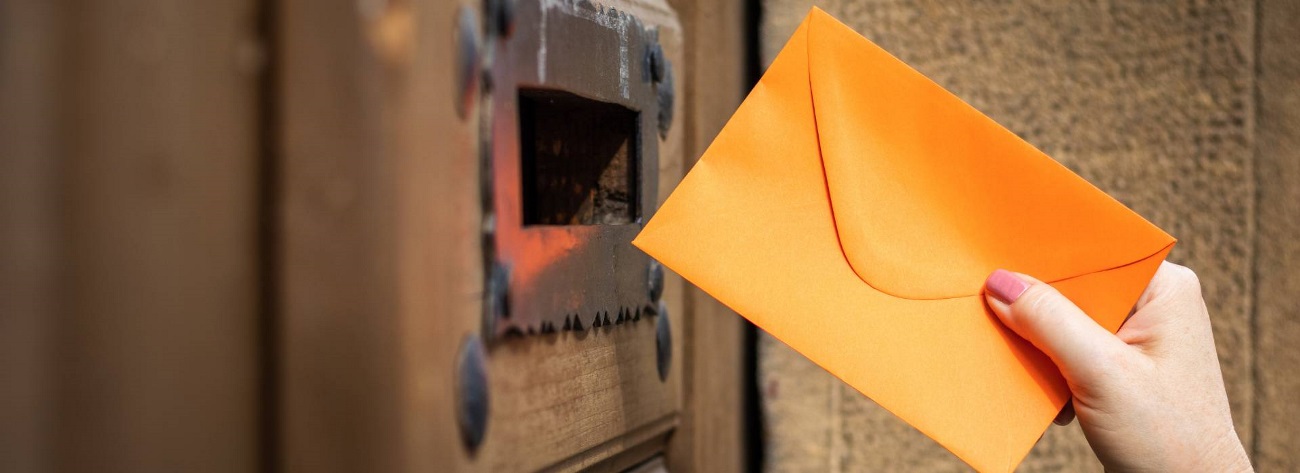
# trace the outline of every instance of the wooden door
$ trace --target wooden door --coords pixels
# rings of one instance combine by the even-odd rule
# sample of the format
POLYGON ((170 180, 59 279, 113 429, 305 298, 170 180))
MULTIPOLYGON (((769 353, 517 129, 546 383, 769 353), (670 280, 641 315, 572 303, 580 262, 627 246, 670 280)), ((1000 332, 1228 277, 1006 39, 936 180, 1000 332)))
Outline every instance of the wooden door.
MULTIPOLYGON (((636 226, 670 190, 743 98, 744 6, 740 1, 586 0, 263 0, 90 2, 21 0, 0 3, 0 348, 0 456, 4 471, 423 472, 462 471, 733 471, 743 469, 741 320, 673 274, 623 273, 616 285, 599 276, 636 258, 625 242, 605 246, 619 261, 596 254, 570 266, 587 270, 561 288, 581 298, 607 287, 647 286, 633 305, 583 306, 581 330, 529 312, 542 298, 494 297, 496 208, 490 146, 505 137, 492 123, 517 123, 518 109, 492 114, 502 97, 519 99, 493 71, 512 56, 517 67, 558 61, 577 69, 528 80, 572 93, 558 101, 599 110, 608 102, 632 111, 639 170, 628 174, 643 184, 622 224, 636 226), (509 35, 539 34, 542 11, 586 20, 547 32, 550 45, 509 46, 509 35), (536 317, 535 332, 495 314, 497 301, 512 301, 516 317, 536 317), (574 89, 587 75, 606 81, 604 92, 574 89), (606 38, 574 42, 573 27, 606 38), (624 104, 639 92, 646 106, 624 104)), ((562 133, 550 125, 580 123, 564 106, 532 111, 535 131, 562 133)), ((608 133, 617 121, 597 114, 583 126, 608 133)), ((509 202, 526 207, 536 202, 522 195, 509 202)), ((551 105, 556 95, 524 96, 551 105)))
MULTIPOLYGON (((582 329, 565 330, 557 320, 554 333, 499 334, 491 325, 493 270, 489 232, 510 222, 493 221, 492 190, 494 174, 484 163, 503 147, 499 129, 501 89, 514 86, 492 72, 515 57, 581 68, 584 74, 616 74, 615 50, 592 44, 589 56, 556 61, 572 44, 551 30, 550 45, 519 47, 518 35, 547 34, 539 25, 507 23, 539 20, 527 13, 540 5, 523 0, 508 5, 430 1, 321 5, 317 2, 287 1, 277 13, 283 64, 277 78, 282 194, 279 281, 283 317, 280 331, 282 467, 292 471, 448 471, 621 470, 655 460, 679 471, 726 471, 741 469, 741 321, 670 273, 665 279, 659 320, 668 319, 666 376, 657 365, 665 346, 658 322, 620 323, 621 310, 601 307, 581 307, 582 329), (480 364, 486 383, 472 394, 458 389, 475 370, 465 363, 480 364), (488 406, 483 417, 466 421, 476 402, 488 406)), ((663 199, 741 98, 741 5, 716 2, 683 5, 685 13, 657 0, 608 2, 583 14, 581 2, 543 2, 555 29, 558 15, 577 10, 597 27, 652 30, 676 79, 670 122, 640 136, 657 144, 657 187, 647 195, 663 199), (698 33, 719 48, 691 48, 698 33)), ((592 273, 608 272, 615 262, 596 258, 584 262, 592 273)), ((577 94, 597 94, 559 79, 549 85, 577 94)), ((639 45, 631 42, 632 61, 641 60, 639 45)), ((546 116, 538 120, 577 120, 571 116, 546 116)), ((630 76, 636 82, 640 64, 633 61, 630 76)), ((522 297, 511 279, 511 297, 522 297)))

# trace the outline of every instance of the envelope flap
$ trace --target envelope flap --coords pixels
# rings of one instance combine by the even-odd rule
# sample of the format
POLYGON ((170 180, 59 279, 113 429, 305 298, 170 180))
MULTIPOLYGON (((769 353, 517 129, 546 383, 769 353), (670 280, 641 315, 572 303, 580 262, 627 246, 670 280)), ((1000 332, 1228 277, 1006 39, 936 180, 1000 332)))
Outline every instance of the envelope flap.
POLYGON ((1161 251, 1173 242, 1173 238, 986 116, 819 9, 814 9, 808 27, 808 66, 819 142, 836 228, 844 255, 861 280, 883 292, 910 299, 940 299, 978 294, 985 277, 998 267, 1026 273, 1050 282, 1127 265, 1161 251))

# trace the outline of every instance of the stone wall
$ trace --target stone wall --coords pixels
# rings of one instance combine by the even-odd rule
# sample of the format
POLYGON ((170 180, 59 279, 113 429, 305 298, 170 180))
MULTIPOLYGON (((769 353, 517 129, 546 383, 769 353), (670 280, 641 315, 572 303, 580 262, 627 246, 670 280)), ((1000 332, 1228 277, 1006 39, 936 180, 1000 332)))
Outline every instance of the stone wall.
MULTIPOLYGON (((1184 0, 1160 2, 881 0, 816 0, 820 6, 1174 235, 1180 242, 1169 259, 1197 270, 1214 320, 1215 335, 1238 432, 1263 472, 1300 469, 1300 425, 1295 401, 1300 387, 1300 330, 1295 313, 1300 304, 1288 294, 1300 293, 1300 244, 1294 237, 1300 229, 1300 49, 1300 6, 1289 0, 1184 0)), ((933 442, 779 342, 764 335, 759 343, 759 380, 765 419, 766 468, 773 471, 964 471, 966 466, 933 442)), ((1024 471, 1101 471, 1077 425, 1051 428, 1022 465, 1024 471)), ((770 61, 811 7, 811 0, 762 0, 761 50, 764 61, 770 61)))

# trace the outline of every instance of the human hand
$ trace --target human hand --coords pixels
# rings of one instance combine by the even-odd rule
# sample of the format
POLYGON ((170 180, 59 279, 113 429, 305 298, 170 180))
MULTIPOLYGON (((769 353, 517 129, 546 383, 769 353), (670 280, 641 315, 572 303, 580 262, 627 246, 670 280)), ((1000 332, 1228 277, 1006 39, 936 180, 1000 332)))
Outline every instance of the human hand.
MULTIPOLYGON (((1134 313, 1115 335, 1100 326, 1054 288, 1025 275, 998 270, 987 279, 985 300, 1003 323, 1045 353, 1060 369, 1072 394, 1073 409, 1093 450, 1108 471, 1252 471, 1251 464, 1234 429, 1207 312, 1195 274, 1188 268, 1164 262, 1136 304, 1134 313)), ((1068 425, 1070 403, 1056 422, 1068 425)))

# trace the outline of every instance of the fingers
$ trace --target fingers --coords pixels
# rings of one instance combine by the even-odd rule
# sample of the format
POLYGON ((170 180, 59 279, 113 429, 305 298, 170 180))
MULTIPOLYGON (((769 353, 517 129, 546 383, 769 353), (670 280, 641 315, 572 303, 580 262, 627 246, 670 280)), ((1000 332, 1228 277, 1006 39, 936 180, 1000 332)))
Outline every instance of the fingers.
POLYGON ((1154 353, 1163 347, 1182 346, 1190 340, 1185 334, 1189 332, 1200 334, 1210 334, 1210 321, 1201 292, 1199 282, 1193 270, 1166 261, 1157 271, 1135 305, 1134 310, 1118 334, 1121 339, 1143 351, 1154 353))
POLYGON ((1069 425, 1075 419, 1075 412, 1072 400, 1068 400, 1056 417, 1053 422, 1058 425, 1063 426, 1069 425))
POLYGON ((1135 306, 1136 310, 1155 300, 1174 298, 1191 293, 1199 295, 1201 291, 1199 280, 1195 272, 1186 267, 1165 261, 1161 265, 1153 276, 1147 287, 1139 298, 1135 306))
POLYGON ((997 269, 986 281, 986 300, 1003 324, 1038 348, 1051 358, 1066 377, 1074 383, 1092 384, 1095 380, 1087 379, 1096 376, 1096 368, 1109 362, 1113 354, 1127 345, 1099 325, 1051 286, 1020 274, 997 269))

